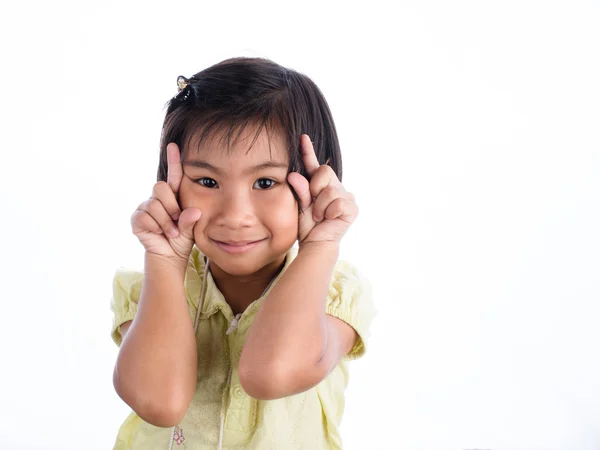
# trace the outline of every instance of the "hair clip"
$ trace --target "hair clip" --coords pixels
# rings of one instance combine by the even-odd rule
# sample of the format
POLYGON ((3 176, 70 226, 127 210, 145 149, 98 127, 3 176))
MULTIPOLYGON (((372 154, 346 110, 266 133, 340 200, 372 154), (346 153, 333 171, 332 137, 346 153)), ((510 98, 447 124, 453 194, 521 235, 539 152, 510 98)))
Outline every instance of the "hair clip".
POLYGON ((183 91, 189 84, 189 79, 181 75, 177 77, 178 92, 179 92, 183 91))

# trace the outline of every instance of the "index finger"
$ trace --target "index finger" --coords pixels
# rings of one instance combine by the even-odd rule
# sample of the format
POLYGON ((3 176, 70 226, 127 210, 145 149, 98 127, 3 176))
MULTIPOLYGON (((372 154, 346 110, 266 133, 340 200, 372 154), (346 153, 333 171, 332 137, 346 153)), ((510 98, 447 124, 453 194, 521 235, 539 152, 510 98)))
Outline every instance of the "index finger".
POLYGON ((171 188, 174 193, 178 193, 180 184, 183 177, 183 173, 182 166, 180 158, 180 153, 177 144, 173 143, 169 143, 167 146, 167 160, 168 166, 167 179, 167 183, 171 188))
POLYGON ((301 151, 303 159, 307 172, 310 178, 314 173, 320 166, 317 158, 311 141, 308 135, 304 134, 301 137, 301 151))

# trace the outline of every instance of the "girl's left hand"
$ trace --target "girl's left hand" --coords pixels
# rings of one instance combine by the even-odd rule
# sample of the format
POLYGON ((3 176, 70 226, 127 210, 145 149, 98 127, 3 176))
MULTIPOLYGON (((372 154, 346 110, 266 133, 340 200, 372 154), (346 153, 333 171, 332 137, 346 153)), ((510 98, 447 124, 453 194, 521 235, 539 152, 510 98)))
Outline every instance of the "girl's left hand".
POLYGON ((300 248, 309 243, 323 243, 339 245, 341 239, 358 215, 358 208, 356 204, 354 195, 346 191, 331 167, 327 165, 319 165, 312 143, 308 135, 304 134, 301 137, 301 149, 303 160, 310 180, 296 172, 291 172, 288 176, 288 180, 300 199, 301 214, 299 216, 298 240, 300 248))

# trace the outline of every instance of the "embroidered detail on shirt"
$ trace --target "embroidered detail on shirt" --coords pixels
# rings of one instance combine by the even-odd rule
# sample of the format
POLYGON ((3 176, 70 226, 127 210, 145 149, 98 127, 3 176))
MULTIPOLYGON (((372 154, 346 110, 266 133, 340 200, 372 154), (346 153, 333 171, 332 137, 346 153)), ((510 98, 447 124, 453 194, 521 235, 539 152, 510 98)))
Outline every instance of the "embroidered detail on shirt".
MULTIPOLYGON (((174 434, 173 439, 177 444, 178 446, 182 444, 185 440, 184 436, 183 435, 183 430, 177 426, 174 434)), ((188 448, 187 447, 184 443, 184 448, 188 448)))
POLYGON ((242 315, 241 313, 238 313, 232 320, 228 329, 226 332, 226 335, 228 335, 232 333, 233 331, 237 329, 238 323, 242 315))

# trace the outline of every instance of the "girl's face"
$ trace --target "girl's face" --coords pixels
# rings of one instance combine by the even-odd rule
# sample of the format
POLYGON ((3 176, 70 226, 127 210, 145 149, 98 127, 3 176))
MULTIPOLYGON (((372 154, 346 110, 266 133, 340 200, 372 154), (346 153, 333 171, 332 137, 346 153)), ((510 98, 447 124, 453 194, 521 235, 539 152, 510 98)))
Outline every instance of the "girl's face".
POLYGON ((298 206, 287 180, 289 157, 282 138, 271 133, 271 156, 269 150, 268 136, 264 128, 251 149, 247 151, 257 130, 248 126, 230 153, 220 145, 219 139, 210 139, 197 151, 186 151, 183 161, 183 177, 179 191, 179 200, 182 210, 191 207, 199 208, 203 214, 194 227, 195 244, 215 264, 225 272, 234 276, 246 276, 256 273, 265 266, 281 261, 282 256, 296 243, 298 232, 298 206), (244 253, 230 254, 215 242, 248 241, 260 241, 244 253))

